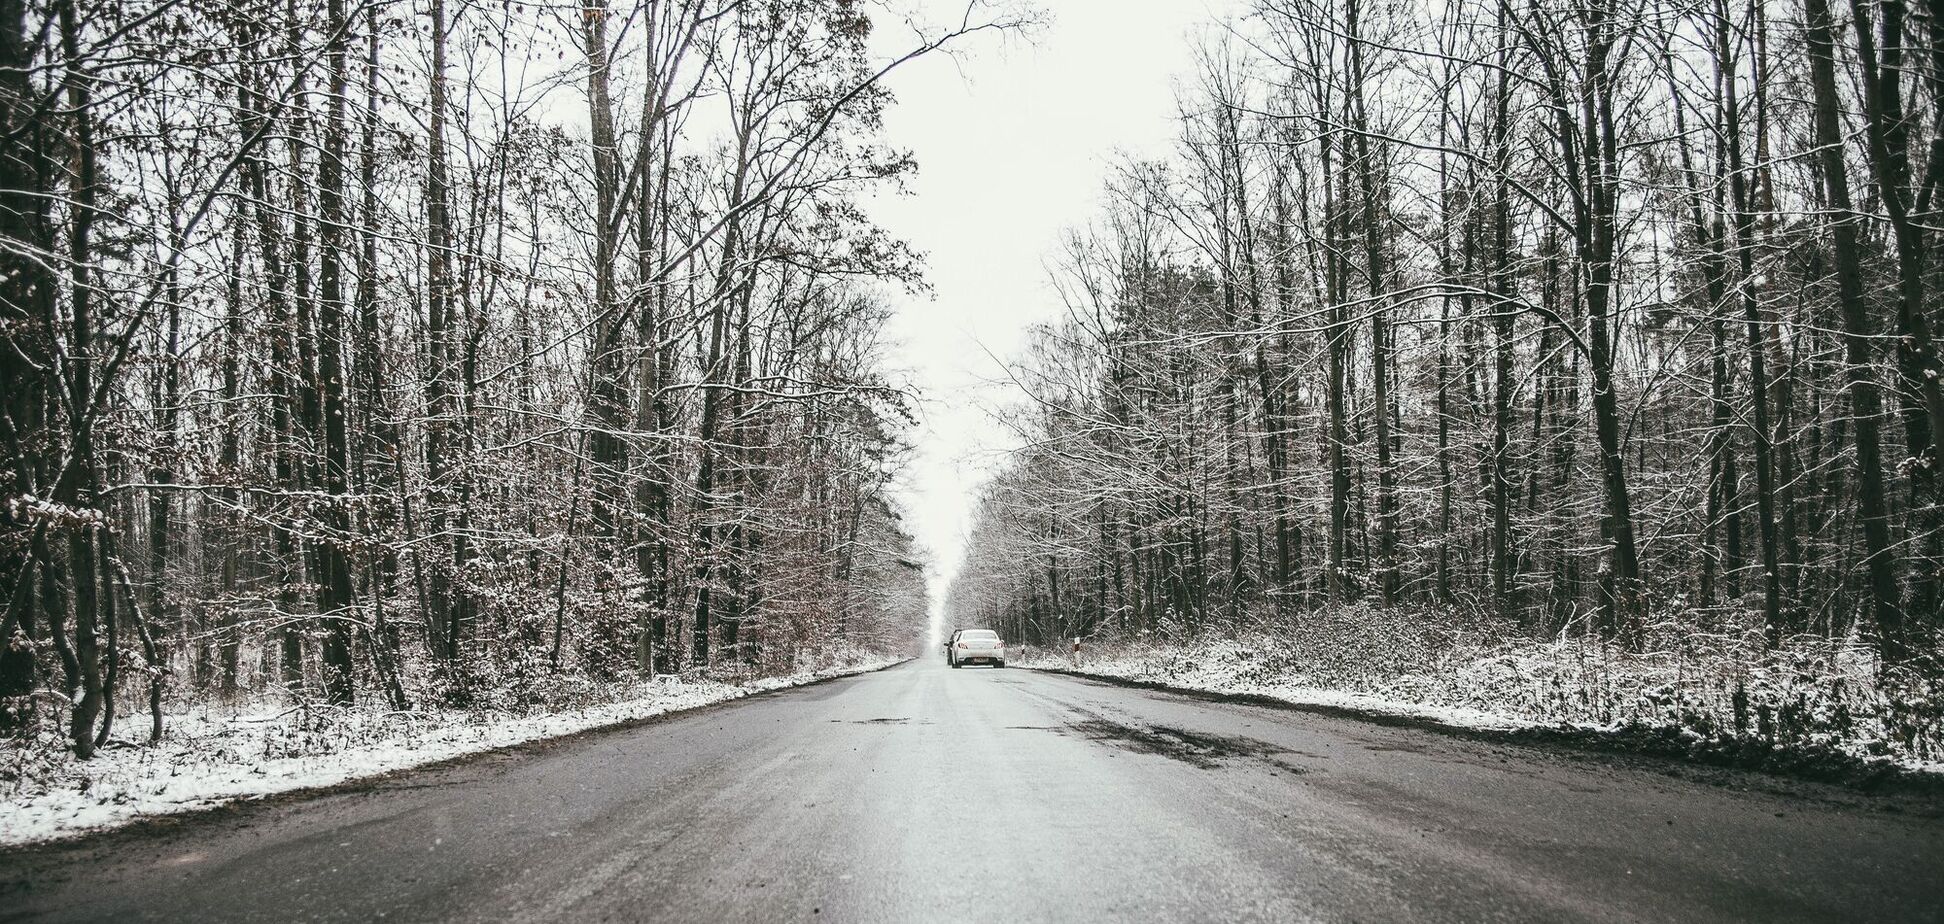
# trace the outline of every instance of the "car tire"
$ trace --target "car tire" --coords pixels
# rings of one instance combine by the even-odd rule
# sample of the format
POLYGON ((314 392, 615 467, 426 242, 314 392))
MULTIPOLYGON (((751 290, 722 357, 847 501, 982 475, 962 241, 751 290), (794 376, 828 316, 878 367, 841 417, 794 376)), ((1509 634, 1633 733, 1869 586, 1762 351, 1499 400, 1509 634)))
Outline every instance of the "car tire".
POLYGON ((1005 661, 999 661, 994 664, 995 669, 1003 669, 1007 666, 1005 661))
POLYGON ((956 669, 961 667, 960 663, 955 659, 951 659, 949 662, 951 668, 956 669))

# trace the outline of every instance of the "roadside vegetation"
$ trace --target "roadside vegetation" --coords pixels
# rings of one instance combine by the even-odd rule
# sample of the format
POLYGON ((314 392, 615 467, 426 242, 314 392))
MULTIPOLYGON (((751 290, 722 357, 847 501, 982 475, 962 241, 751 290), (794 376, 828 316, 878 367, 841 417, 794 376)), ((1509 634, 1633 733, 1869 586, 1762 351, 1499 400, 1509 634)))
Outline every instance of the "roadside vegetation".
POLYGON ((1650 727, 1697 740, 1933 762, 1940 759, 1944 522, 1937 441, 1944 431, 1935 325, 1941 276, 1934 229, 1944 178, 1944 24, 1926 12, 1877 0, 1675 4, 1652 0, 1389 3, 1255 0, 1247 14, 1194 35, 1196 67, 1181 76, 1174 155, 1113 166, 1099 219, 1072 234, 1052 271, 1068 308, 1010 371, 1023 396, 1009 417, 1021 447, 988 486, 946 606, 949 622, 1064 652, 1074 637, 1137 676, 1347 691, 1555 724, 1650 727))
POLYGON ((1874 654, 1856 643, 1803 636, 1775 648, 1758 639, 1688 633, 1637 653, 1594 636, 1532 640, 1514 625, 1452 613, 1350 606, 1318 612, 1298 624, 1202 632, 1182 643, 1135 638, 1091 639, 1078 657, 1056 649, 1035 651, 1021 664, 1216 693, 1251 696, 1372 715, 1412 717, 1459 729, 1542 732, 1551 737, 1729 765, 1865 783, 1907 771, 1944 774, 1944 683, 1914 671, 1881 678, 1874 654))
POLYGON ((37 761, 195 739, 205 714, 303 716, 262 726, 321 746, 361 728, 434 726, 652 698, 666 684, 726 685, 872 662, 915 646, 927 608, 921 561, 889 495, 912 399, 884 362, 887 298, 922 288, 916 255, 871 224, 859 204, 915 168, 880 135, 892 69, 1006 23, 974 3, 939 23, 877 22, 850 0, 690 0, 612 5, 348 2, 28 0, 0 5, 0 446, 7 461, 0 533, 0 799, 40 786, 37 761))

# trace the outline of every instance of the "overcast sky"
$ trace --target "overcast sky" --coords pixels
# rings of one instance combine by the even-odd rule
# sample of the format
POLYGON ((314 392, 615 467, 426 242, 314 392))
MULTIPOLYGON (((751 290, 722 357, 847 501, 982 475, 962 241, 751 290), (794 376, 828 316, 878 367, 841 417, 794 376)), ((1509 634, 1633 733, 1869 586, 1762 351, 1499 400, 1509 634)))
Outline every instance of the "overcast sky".
MULTIPOLYGON (((1228 0, 1040 0, 1047 23, 1030 38, 978 39, 961 55, 920 59, 892 76, 898 103, 886 121, 890 142, 913 150, 920 168, 905 197, 880 196, 871 206, 881 224, 925 253, 933 296, 901 298, 892 335, 899 345, 893 361, 925 395, 916 455, 904 493, 912 530, 934 553, 934 607, 961 555, 972 500, 985 474, 1011 442, 987 409, 1005 396, 993 358, 1013 359, 1029 326, 1056 316, 1060 305, 1044 267, 1064 230, 1087 224, 1099 203, 1107 166, 1121 154, 1156 157, 1170 149, 1175 130, 1175 79, 1188 70, 1188 36, 1198 25, 1218 20, 1228 0)), ((957 17, 964 0, 919 0, 934 20, 957 17)), ((887 44, 909 33, 896 23, 879 22, 878 39, 887 44)))

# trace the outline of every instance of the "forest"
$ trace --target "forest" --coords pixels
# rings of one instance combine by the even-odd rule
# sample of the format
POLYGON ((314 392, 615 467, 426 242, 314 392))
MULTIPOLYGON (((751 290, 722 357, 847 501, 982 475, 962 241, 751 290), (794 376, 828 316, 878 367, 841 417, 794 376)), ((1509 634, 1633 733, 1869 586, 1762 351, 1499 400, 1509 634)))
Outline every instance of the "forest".
POLYGON ((1944 899, 1944 0, 0 0, 0 832, 0 920, 17 921, 1937 921, 1944 899))
MULTIPOLYGON (((1245 14, 1192 35, 1194 68, 1178 80, 1179 133, 1170 155, 1113 163, 1098 217, 1069 236, 1051 271, 1067 309, 1009 370, 1022 395, 1008 419, 1022 447, 987 487, 947 608, 955 625, 989 625, 1032 645, 1183 646, 1259 631, 1328 662, 1395 628, 1422 681, 1466 667, 1453 648, 1508 660, 1533 654, 1610 665, 1662 655, 1722 676, 1723 721, 1750 722, 1751 676, 1790 660, 1830 685, 1895 683, 1935 733, 1944 539, 1937 443, 1944 425, 1935 329, 1944 275, 1936 227, 1944 178, 1944 5, 1822 0, 1252 0, 1245 14)), ((1565 699, 1613 678, 1580 674, 1536 695, 1565 699)))
POLYGON ((567 686, 664 675, 765 676, 821 661, 907 651, 926 619, 923 563, 887 492, 902 455, 912 396, 884 365, 887 300, 922 287, 915 253, 872 225, 859 203, 899 184, 915 162, 881 136, 891 70, 1004 23, 974 4, 936 29, 895 20, 884 30, 853 0, 679 0, 621 5, 362 0, 6 0, 0 3, 0 437, 8 481, 0 525, 0 722, 23 740, 54 726, 79 758, 108 743, 119 711, 131 738, 160 738, 167 704, 257 699, 322 708, 369 704, 391 710, 550 703, 567 686))

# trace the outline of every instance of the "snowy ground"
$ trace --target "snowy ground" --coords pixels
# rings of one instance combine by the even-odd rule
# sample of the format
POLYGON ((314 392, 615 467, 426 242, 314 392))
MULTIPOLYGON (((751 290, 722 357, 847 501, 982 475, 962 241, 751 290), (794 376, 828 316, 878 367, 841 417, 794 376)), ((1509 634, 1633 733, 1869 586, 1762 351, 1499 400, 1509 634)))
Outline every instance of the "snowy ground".
POLYGON ((1453 636, 1437 639, 1359 609, 1289 630, 1215 635, 1184 644, 1090 640, 1077 663, 1068 651, 1021 651, 1014 663, 1216 693, 1267 697, 1287 702, 1406 717, 1460 728, 1497 730, 1556 729, 1629 741, 1652 750, 1741 765, 1805 769, 1843 776, 1882 770, 1944 775, 1944 740, 1937 680, 1888 685, 1876 677, 1874 663, 1847 646, 1783 650, 1752 656, 1732 645, 1633 654, 1577 638, 1542 642, 1453 636))
MULTIPOLYGON (((74 761, 54 740, 0 747, 0 847, 53 839, 124 824, 143 817, 198 810, 241 799, 336 784, 466 755, 713 704, 767 691, 886 667, 900 659, 874 658, 827 669, 736 684, 666 678, 628 688, 612 702, 586 708, 525 715, 480 711, 386 712, 309 708, 251 711, 202 708, 169 716, 163 741, 155 748, 116 740, 89 762, 74 761)), ((124 736, 145 734, 146 715, 134 715, 119 726, 124 736)))
POLYGON ((1404 716, 1461 728, 1508 730, 1537 727, 1542 723, 1473 708, 1431 705, 1370 694, 1303 685, 1297 682, 1265 682, 1242 679, 1235 671, 1205 670, 1179 671, 1152 651, 1135 654, 1123 650, 1104 656, 1086 653, 1077 662, 1070 656, 1031 650, 1016 666, 1032 669, 1046 669, 1150 683, 1219 694, 1266 697, 1294 704, 1348 709, 1377 714, 1404 716))

